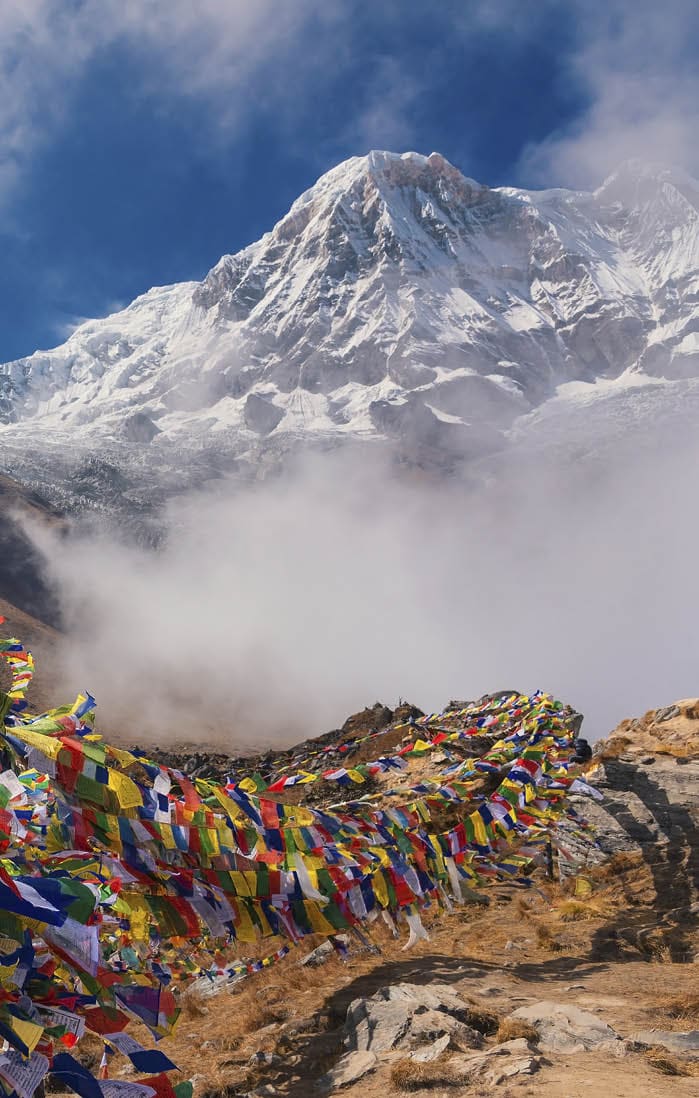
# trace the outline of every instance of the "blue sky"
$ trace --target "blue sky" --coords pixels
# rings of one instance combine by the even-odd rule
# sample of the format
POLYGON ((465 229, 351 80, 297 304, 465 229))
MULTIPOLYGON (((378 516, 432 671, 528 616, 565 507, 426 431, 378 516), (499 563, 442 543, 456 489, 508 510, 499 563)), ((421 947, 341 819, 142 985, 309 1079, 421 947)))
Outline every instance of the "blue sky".
POLYGON ((300 192, 337 161, 373 148, 438 150, 467 174, 489 184, 595 186, 615 164, 629 154, 674 161, 696 173, 699 5, 682 0, 657 5, 641 0, 458 0, 197 0, 3 0, 0 15, 0 362, 61 342, 79 318, 106 314, 153 285, 201 277, 223 253, 236 251, 268 230, 300 192))

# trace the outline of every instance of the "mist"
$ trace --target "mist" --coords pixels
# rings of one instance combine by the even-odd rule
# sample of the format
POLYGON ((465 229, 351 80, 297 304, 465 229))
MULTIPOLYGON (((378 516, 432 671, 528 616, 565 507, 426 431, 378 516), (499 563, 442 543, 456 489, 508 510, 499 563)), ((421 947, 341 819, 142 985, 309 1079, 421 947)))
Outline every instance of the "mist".
POLYGON ((626 159, 638 158, 684 169, 695 176, 699 170, 696 136, 699 123, 699 81, 695 45, 699 31, 699 7, 691 0, 675 0, 669 7, 647 0, 575 0, 567 6, 576 28, 575 45, 565 63, 564 80, 585 96, 587 104, 567 126, 549 133, 524 148, 520 164, 521 175, 532 184, 595 187, 626 159))
POLYGON ((696 444, 662 443, 639 450, 631 443, 616 460, 562 465, 550 455, 506 461, 465 481, 397 469, 379 449, 307 455, 276 479, 246 487, 231 481, 170 503, 165 547, 156 552, 125 545, 116 533, 64 540, 33 530, 61 599, 68 634, 59 651, 63 703, 83 688, 96 695, 102 724, 126 742, 198 742, 233 749, 262 744, 282 745, 339 726, 348 714, 379 699, 392 706, 406 699, 428 710, 498 689, 548 690, 585 712, 588 738, 603 736, 621 719, 699 692, 696 610, 699 463, 696 444))

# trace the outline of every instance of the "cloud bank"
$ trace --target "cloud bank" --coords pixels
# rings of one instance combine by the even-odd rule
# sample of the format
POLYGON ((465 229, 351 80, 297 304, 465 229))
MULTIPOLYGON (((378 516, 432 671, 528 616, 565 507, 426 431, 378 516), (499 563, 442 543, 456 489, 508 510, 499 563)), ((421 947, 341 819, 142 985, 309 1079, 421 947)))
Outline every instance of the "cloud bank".
POLYGON ((497 689, 550 690, 585 711, 588 736, 603 735, 620 719, 698 692, 695 547, 699 523, 691 503, 699 487, 699 457, 695 443, 686 449, 649 446, 641 459, 632 446, 613 468, 514 464, 489 476, 489 482, 439 481, 395 470, 376 451, 307 457, 283 477, 248 489, 230 483, 171 505, 167 546, 156 555, 107 537, 41 544, 59 585, 69 627, 62 677, 66 695, 85 687, 96 694, 105 725, 132 742, 156 738, 238 746, 264 742, 285 743, 338 726, 348 714, 378 699, 394 705, 401 696, 429 709, 497 689))
MULTIPOLYGON (((560 79, 578 105, 573 123, 527 146, 518 172, 523 182, 593 187, 623 159, 632 156, 673 162, 692 172, 699 170, 696 138, 699 120, 699 73, 695 59, 699 30, 699 8, 690 0, 672 0, 664 6, 649 0, 544 0, 534 7, 509 0, 447 1, 439 7, 388 0, 377 10, 354 0, 203 0, 195 6, 187 0, 75 0, 61 5, 49 0, 5 0, 0 9, 0 197, 9 195, 31 165, 34 152, 46 142, 57 141, 83 83, 104 58, 117 55, 131 94, 141 97, 145 111, 172 110, 185 100, 206 108, 201 121, 209 143, 215 145, 217 133, 229 139, 265 111, 287 144, 295 144, 298 127, 339 73, 352 73, 359 61, 372 61, 354 109, 338 117, 338 131, 327 138, 349 155, 376 146, 413 147, 416 111, 434 95, 439 63, 438 41, 462 51, 464 65, 488 43, 493 51, 513 41, 559 40, 560 79), (428 20, 434 43, 422 66, 406 66, 404 34, 415 34, 421 19, 428 20)), ((445 153, 458 161, 480 126, 478 110, 464 115, 462 136, 445 153)))
MULTIPOLYGON (((30 164, 35 149, 45 142, 57 138, 83 80, 108 51, 122 50, 123 64, 132 66, 131 90, 141 96, 145 105, 194 98, 212 107, 211 135, 219 128, 230 132, 246 122, 252 106, 267 102, 281 111, 288 100, 288 79, 301 68, 307 80, 314 64, 327 61, 333 34, 345 10, 344 0, 303 0, 280 4, 273 0, 201 0, 196 5, 186 0, 73 0, 69 3, 56 3, 52 0, 5 0, 0 8, 0 197, 8 196, 30 164), (311 40, 316 49, 306 49, 311 40)), ((298 81, 294 95, 299 96, 302 83, 298 81)))
MULTIPOLYGON (((572 125, 526 148, 520 166, 523 177, 546 186, 556 184, 580 188, 594 187, 625 159, 636 158, 678 166, 699 175, 699 68, 695 62, 699 37, 699 7, 691 0, 674 0, 662 5, 650 0, 575 0, 568 6, 576 25, 576 44, 562 76, 587 102, 572 125)), ((555 3, 548 10, 555 16, 555 3)))

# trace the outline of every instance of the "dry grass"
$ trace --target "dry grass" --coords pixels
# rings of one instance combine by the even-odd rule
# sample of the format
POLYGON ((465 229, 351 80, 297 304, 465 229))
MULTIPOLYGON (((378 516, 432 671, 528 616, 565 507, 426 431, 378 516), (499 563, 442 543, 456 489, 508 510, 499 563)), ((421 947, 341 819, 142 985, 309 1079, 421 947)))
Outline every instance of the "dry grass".
POLYGON ((239 1049, 243 1040, 242 1036, 238 1035, 232 1035, 227 1037, 219 1037, 212 1039, 210 1043, 212 1048, 218 1052, 233 1052, 239 1049))
POLYGON ((674 1019, 685 1022, 694 1022, 699 1021, 699 993, 688 993, 683 995, 663 1000, 659 1003, 660 1008, 667 1014, 674 1019))
POLYGON ((699 1076, 699 1063, 688 1061, 682 1061, 674 1057, 661 1047, 654 1047, 647 1050, 644 1055, 649 1064, 657 1071, 665 1075, 672 1076, 688 1077, 699 1076))
POLYGON ((283 1022, 289 1019, 293 1012, 292 1008, 288 1005, 279 1001, 259 1000, 250 1002, 246 1008, 243 1023, 243 1032, 248 1033, 256 1032, 269 1025, 283 1022))
POLYGON ((448 1061, 438 1060, 428 1063, 419 1063, 407 1058, 394 1063, 390 1075, 392 1086, 398 1090, 408 1092, 442 1086, 462 1085, 463 1081, 463 1076, 455 1071, 448 1061))
POLYGON ((181 1022, 201 1019, 209 1014, 209 1009, 206 1005, 204 997, 195 990, 191 989, 180 996, 179 1005, 181 1009, 181 1022))
POLYGON ((572 899, 568 899, 561 902, 557 907, 557 913, 563 921, 584 921, 596 918, 599 913, 591 904, 572 899))
POLYGON ((588 875, 596 886, 593 900, 587 901, 598 910, 600 917, 607 918, 617 915, 624 910, 652 905, 656 898, 656 892, 651 868, 644 860, 642 854, 638 852, 623 852, 614 856, 606 863, 590 870, 588 875))
POLYGON ((609 917, 615 911, 612 904, 599 899, 594 902, 584 901, 573 899, 567 899, 558 904, 556 910, 561 919, 566 922, 577 921, 585 921, 609 917))
POLYGON ((537 1043, 540 1039, 540 1034, 534 1026, 524 1020, 511 1018, 504 1018, 500 1023, 495 1036, 498 1043, 522 1038, 531 1043, 537 1043))
POLYGON ((630 929, 623 933, 624 940, 635 948, 646 958, 656 961, 662 961, 668 958, 668 946, 665 936, 666 932, 653 926, 653 928, 630 929))
POLYGON ((219 1086, 209 1087, 202 1092, 201 1098, 237 1098, 240 1092, 239 1087, 233 1084, 224 1084, 219 1086))
POLYGON ((588 871, 590 876, 597 880, 606 881, 606 880, 617 881, 626 874, 644 868, 643 856, 640 851, 622 851, 614 855, 602 864, 588 871))
POLYGON ((497 1032, 502 1020, 501 1016, 495 1012, 484 1008, 474 1000, 468 999, 466 1008, 462 1015, 462 1019, 465 1023, 485 1036, 491 1036, 497 1032))
POLYGON ((537 925, 536 930, 537 944, 543 949, 556 953, 564 951, 565 947, 563 943, 553 935, 551 928, 544 923, 537 925))
POLYGON ((609 759, 617 758, 625 753, 630 744, 633 742, 632 738, 624 735, 616 735, 606 741, 596 754, 594 761, 599 762, 609 759))

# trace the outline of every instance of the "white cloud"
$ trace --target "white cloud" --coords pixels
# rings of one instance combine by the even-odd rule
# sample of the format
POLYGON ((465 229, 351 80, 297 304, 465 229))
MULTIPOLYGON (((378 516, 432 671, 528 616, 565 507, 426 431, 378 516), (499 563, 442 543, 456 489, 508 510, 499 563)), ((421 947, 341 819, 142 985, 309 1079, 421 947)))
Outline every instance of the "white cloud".
MULTIPOLYGON (((399 33, 406 19, 403 4, 390 0, 368 17, 358 0, 199 0, 65 0, 5 0, 0 7, 0 200, 16 187, 40 143, 58 138, 64 119, 91 65, 112 48, 123 48, 135 90, 142 95, 145 111, 159 101, 171 106, 184 96, 210 107, 206 130, 211 138, 248 124, 261 108, 273 116, 290 141, 304 112, 338 72, 347 71, 367 49, 377 49, 373 69, 361 90, 354 122, 347 126, 341 117, 340 144, 405 148, 413 143, 413 109, 420 96, 429 96, 430 70, 410 71, 402 64, 399 33), (381 50, 372 42, 372 19, 383 27, 388 45, 381 50)), ((573 16, 577 42, 563 75, 589 103, 575 123, 525 150, 521 174, 532 181, 580 186, 596 183, 623 159, 631 156, 675 162, 696 173, 699 168, 696 138, 699 120, 699 73, 689 45, 699 34, 699 9, 693 0, 673 0, 662 6, 651 0, 543 0, 535 8, 510 0, 475 0, 470 4, 450 3, 430 13, 431 30, 461 44, 466 65, 472 42, 490 37, 495 51, 501 38, 534 38, 573 16)))
POLYGON ((574 0, 578 25, 579 43, 566 74, 576 90, 589 98, 589 104, 573 125, 527 148, 521 163, 524 177, 549 185, 595 186, 625 159, 634 158, 677 165, 696 175, 699 171, 699 69, 696 62, 696 44, 699 39, 699 6, 692 0, 671 0, 664 4, 649 0, 574 0))
MULTIPOLYGON (((53 331, 56 338, 63 342, 67 341, 74 332, 85 323, 96 319, 95 315, 85 316, 77 314, 65 314, 54 320, 53 331)), ((108 317, 126 308, 129 303, 115 298, 103 302, 99 315, 108 317)))
POLYGON ((285 97, 300 95, 303 73, 326 61, 337 22, 343 18, 346 0, 294 0, 293 4, 269 0, 165 0, 73 0, 60 4, 50 0, 5 0, 0 7, 0 198, 16 185, 38 145, 55 136, 89 67, 106 49, 126 46, 137 86, 145 97, 194 97, 211 104, 212 129, 234 127, 249 118, 253 105, 278 103, 283 110, 285 97))
POLYGON ((230 484, 172 502, 168 543, 157 554, 125 546, 113 536, 80 541, 36 535, 60 590, 69 629, 58 655, 64 660, 59 703, 86 687, 96 694, 102 722, 131 742, 156 736, 202 742, 252 743, 258 738, 289 742, 340 724, 346 715, 379 698, 392 705, 401 695, 426 708, 500 689, 549 689, 586 712, 588 733, 596 738, 623 718, 696 693, 696 518, 691 507, 678 510, 678 500, 696 499, 699 477, 696 442, 681 445, 675 421, 670 435, 662 424, 629 433, 606 463, 521 460, 517 453, 488 484, 399 476, 371 450, 311 456, 282 478, 246 487, 230 484))
POLYGON ((0 8, 0 196, 8 191, 17 181, 28 156, 38 140, 57 123, 65 104, 64 96, 55 94, 59 86, 80 71, 92 47, 81 34, 71 35, 72 9, 68 6, 53 5, 47 0, 7 0, 0 8))
POLYGON ((413 132, 413 122, 410 115, 418 95, 425 92, 415 73, 408 72, 398 59, 385 55, 377 63, 368 91, 366 106, 354 119, 343 136, 343 142, 355 148, 359 153, 373 149, 386 149, 394 151, 404 151, 411 148, 413 132))

